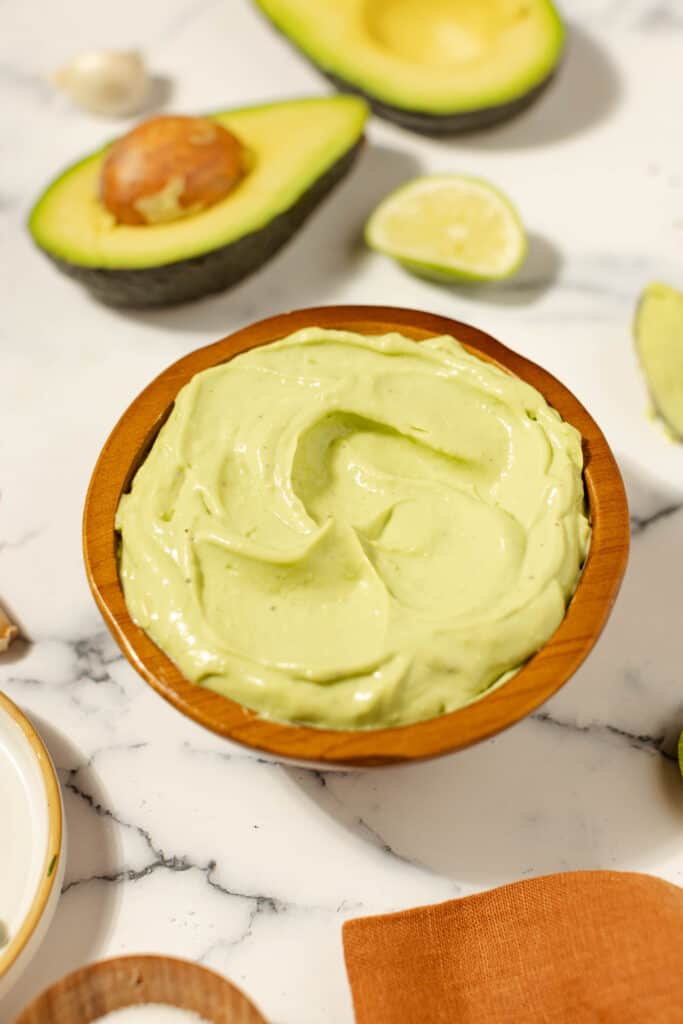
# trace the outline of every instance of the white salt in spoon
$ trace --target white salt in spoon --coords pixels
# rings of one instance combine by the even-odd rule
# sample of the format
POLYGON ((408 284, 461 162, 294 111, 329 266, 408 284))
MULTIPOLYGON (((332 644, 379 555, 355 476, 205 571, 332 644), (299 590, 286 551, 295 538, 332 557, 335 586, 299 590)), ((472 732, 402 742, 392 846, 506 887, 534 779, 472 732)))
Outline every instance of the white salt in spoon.
POLYGON ((195 1012, 177 1007, 156 1003, 149 1003, 121 1008, 96 1019, 92 1024, 212 1024, 195 1012))

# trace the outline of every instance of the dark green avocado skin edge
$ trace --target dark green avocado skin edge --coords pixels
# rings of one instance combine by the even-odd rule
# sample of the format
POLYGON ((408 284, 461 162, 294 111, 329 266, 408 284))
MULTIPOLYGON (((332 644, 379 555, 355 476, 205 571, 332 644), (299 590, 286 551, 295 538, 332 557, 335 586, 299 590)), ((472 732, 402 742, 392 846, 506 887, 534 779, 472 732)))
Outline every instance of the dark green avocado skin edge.
POLYGON ((257 1, 255 7, 272 30, 341 92, 356 95, 364 99, 376 115, 417 133, 433 136, 455 135, 487 128, 516 116, 532 105, 551 83, 562 63, 562 55, 548 75, 540 82, 522 95, 508 102, 478 109, 444 114, 435 114, 398 107, 379 99, 344 79, 325 69, 295 43, 261 8, 257 1))
POLYGON ((363 137, 302 194, 296 203, 278 215, 265 226, 226 245, 202 255, 156 267, 133 269, 111 269, 87 267, 72 263, 42 250, 61 271, 87 288, 96 299, 109 306, 141 309, 176 305, 228 289, 258 269, 285 245, 322 200, 349 171, 363 145, 363 137))
POLYGON ((431 114, 393 106, 370 95, 343 79, 318 67, 329 81, 341 92, 354 94, 364 98, 376 115, 417 133, 433 136, 440 136, 471 132, 486 128, 509 119, 524 111, 542 94, 555 76, 557 67, 541 82, 523 95, 509 102, 475 110, 449 114, 431 114))

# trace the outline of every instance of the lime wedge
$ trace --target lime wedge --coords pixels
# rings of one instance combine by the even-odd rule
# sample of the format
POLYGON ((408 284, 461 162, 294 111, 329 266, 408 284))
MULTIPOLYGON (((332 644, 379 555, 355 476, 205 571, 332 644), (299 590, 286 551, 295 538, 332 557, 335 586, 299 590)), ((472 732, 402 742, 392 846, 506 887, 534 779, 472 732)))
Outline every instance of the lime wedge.
POLYGON ((366 225, 365 240, 370 247, 387 255, 419 274, 439 280, 491 281, 509 277, 520 267, 526 254, 527 242, 521 220, 510 200, 487 181, 460 175, 448 174, 421 177, 410 181, 386 197, 375 210, 366 225))

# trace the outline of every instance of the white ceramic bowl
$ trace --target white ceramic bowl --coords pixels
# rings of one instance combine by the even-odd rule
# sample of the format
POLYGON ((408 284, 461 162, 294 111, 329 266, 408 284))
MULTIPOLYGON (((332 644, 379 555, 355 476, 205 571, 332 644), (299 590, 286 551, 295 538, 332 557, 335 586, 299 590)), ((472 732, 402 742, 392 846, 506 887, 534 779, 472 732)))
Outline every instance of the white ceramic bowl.
POLYGON ((0 693, 0 999, 7 992, 35 953, 46 932, 55 911, 61 888, 65 857, 63 811, 60 789, 51 759, 40 737, 25 716, 7 697, 0 693))

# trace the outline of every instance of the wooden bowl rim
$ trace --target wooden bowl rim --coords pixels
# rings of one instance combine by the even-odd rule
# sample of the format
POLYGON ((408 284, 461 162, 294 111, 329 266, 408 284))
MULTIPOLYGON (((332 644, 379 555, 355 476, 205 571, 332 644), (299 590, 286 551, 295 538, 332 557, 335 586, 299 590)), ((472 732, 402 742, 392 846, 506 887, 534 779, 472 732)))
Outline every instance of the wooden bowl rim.
POLYGON ((576 670, 596 642, 615 600, 627 562, 630 530, 627 500, 619 470, 602 431, 571 391, 546 371, 477 328, 446 317, 408 309, 378 306, 330 306, 299 310, 264 319, 181 358, 156 377, 126 409, 106 441, 92 475, 84 509, 83 534, 85 568, 92 592, 105 620, 127 659, 153 688, 183 713, 223 737, 280 758, 340 766, 384 764, 425 759, 460 749, 491 736, 523 718, 552 696, 576 670), (114 518, 118 502, 173 405, 178 390, 199 371, 308 326, 344 329, 373 335, 397 330, 420 341, 440 334, 452 334, 472 352, 531 383, 583 437, 585 461, 584 478, 593 527, 590 551, 579 583, 562 623, 547 643, 510 680, 462 708, 421 723, 375 730, 333 730, 270 721, 234 701, 187 681, 176 666, 130 618, 119 579, 115 545, 114 518))
MULTIPOLYGON (((250 1024, 267 1024, 266 1020, 245 993, 220 973, 194 961, 158 954, 136 954, 109 958, 93 962, 71 972, 55 982, 38 995, 22 1012, 17 1019, 16 1024, 32 1024, 39 1021, 52 1021, 58 1013, 71 1011, 64 1019, 71 1021, 72 1004, 75 992, 87 988, 91 996, 106 991, 108 979, 116 979, 124 972, 154 973, 162 969, 169 969, 177 976, 181 974, 193 976, 198 981, 197 990, 206 990, 207 985, 229 994, 232 1005, 239 1003, 243 1012, 248 1011, 250 1024)), ((183 1001, 169 1004, 204 1016, 208 1011, 206 1007, 197 1007, 196 1000, 188 999, 188 990, 181 985, 177 994, 172 997, 183 1001)), ((105 1012, 142 1004, 138 1001, 122 1004, 105 1012)), ((97 1009, 91 1021, 102 1015, 97 1009)))
POLYGON ((58 860, 62 853, 64 823, 60 788, 52 761, 42 739, 30 721, 10 698, 0 691, 0 711, 5 712, 21 729, 35 756, 41 775, 47 807, 47 841, 41 877, 28 910, 19 929, 0 953, 0 980, 9 972, 27 946, 40 922, 49 902, 56 881, 60 876, 58 860))

